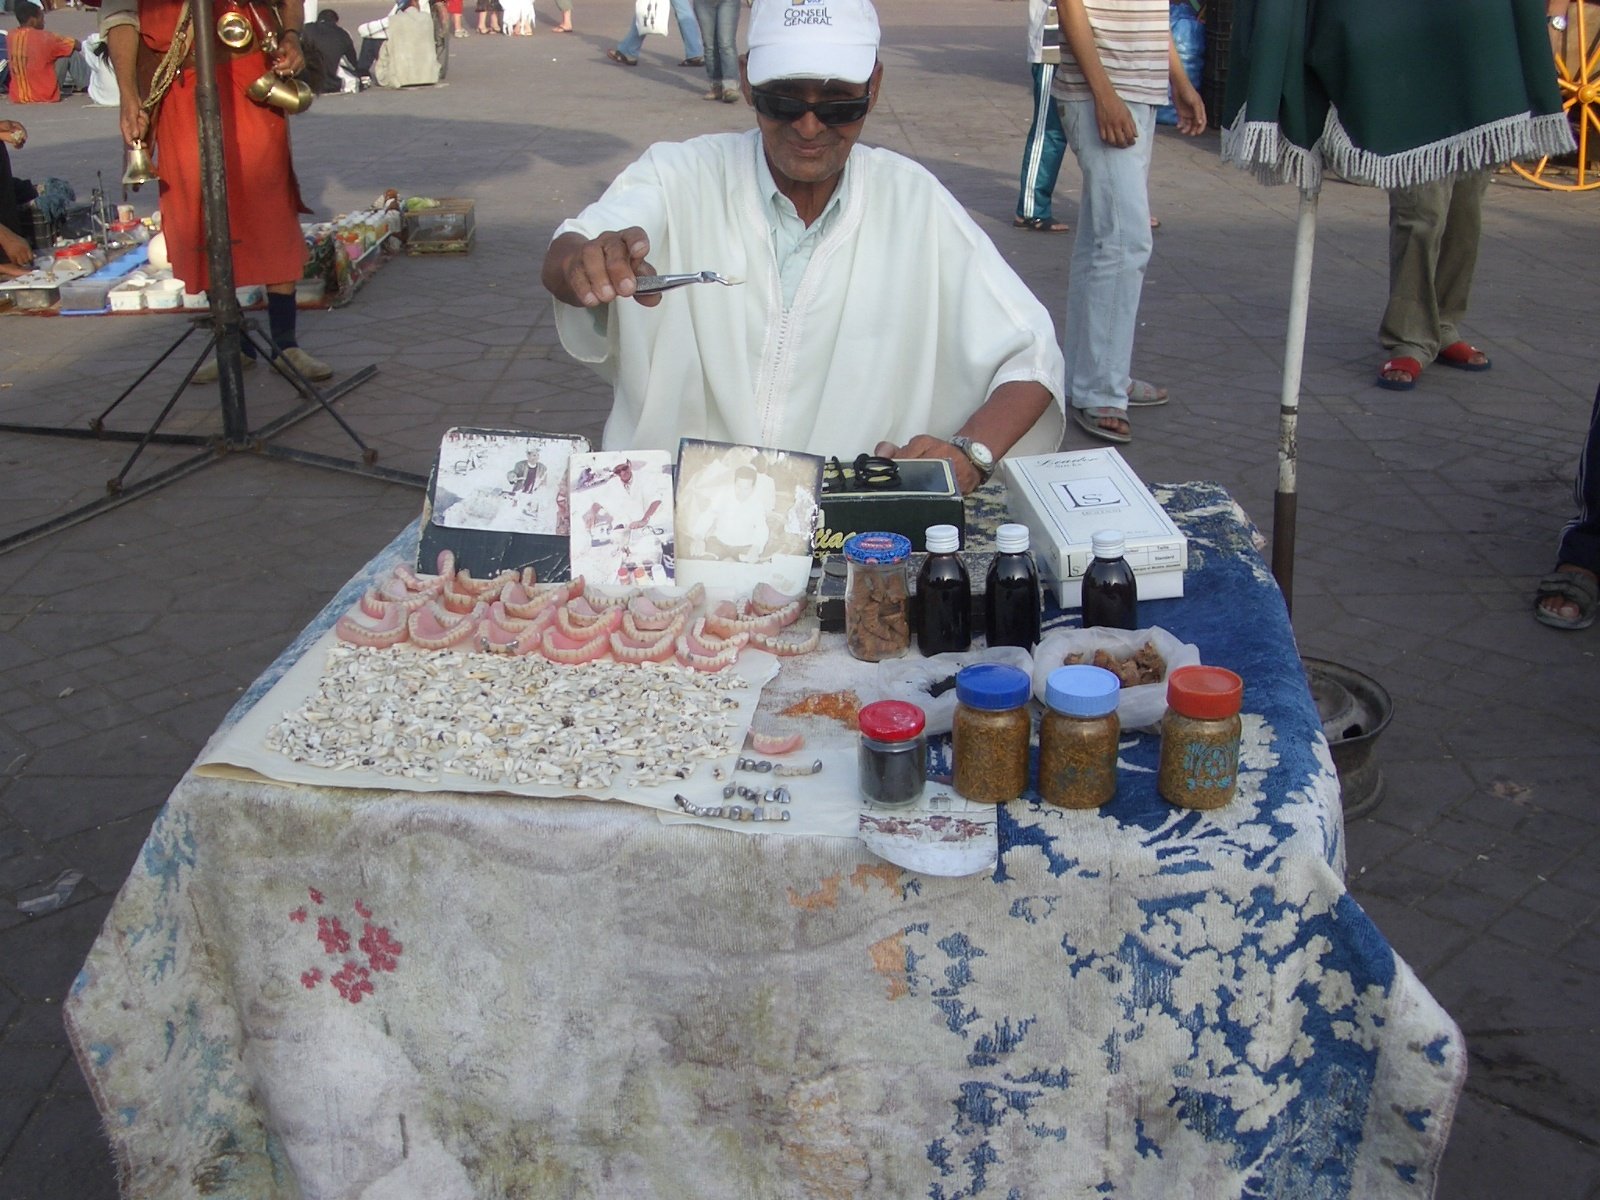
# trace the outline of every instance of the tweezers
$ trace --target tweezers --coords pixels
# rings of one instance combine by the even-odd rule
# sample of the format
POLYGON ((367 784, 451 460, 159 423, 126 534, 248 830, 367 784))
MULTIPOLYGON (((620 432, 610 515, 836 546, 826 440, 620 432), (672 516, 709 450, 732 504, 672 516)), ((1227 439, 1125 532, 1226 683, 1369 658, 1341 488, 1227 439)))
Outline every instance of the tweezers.
POLYGON ((692 273, 636 276, 634 294, 654 294, 692 284, 705 283, 713 283, 731 286, 742 284, 742 280, 727 278, 714 271, 706 270, 692 273))

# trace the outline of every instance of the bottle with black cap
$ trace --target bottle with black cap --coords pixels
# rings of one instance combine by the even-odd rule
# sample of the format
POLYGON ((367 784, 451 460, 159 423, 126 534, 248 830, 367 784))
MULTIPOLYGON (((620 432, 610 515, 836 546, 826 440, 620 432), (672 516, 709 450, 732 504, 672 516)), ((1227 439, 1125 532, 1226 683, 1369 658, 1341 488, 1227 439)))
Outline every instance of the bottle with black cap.
POLYGON ((924 533, 928 555, 919 572, 917 584, 917 643, 923 656, 969 650, 971 643, 971 591, 968 573, 958 554, 960 532, 954 525, 942 524, 928 527, 924 533))
POLYGON ((1138 628, 1136 578, 1125 557, 1125 538, 1121 530, 1099 530, 1092 535, 1093 558, 1085 573, 1082 584, 1082 624, 1084 628, 1101 627, 1132 630, 1138 628))
POLYGON ((997 553, 987 574, 985 599, 986 639, 988 646, 1020 646, 1030 650, 1040 639, 1041 608, 1037 570, 1029 550, 1029 529, 1023 524, 1002 524, 996 534, 997 553))

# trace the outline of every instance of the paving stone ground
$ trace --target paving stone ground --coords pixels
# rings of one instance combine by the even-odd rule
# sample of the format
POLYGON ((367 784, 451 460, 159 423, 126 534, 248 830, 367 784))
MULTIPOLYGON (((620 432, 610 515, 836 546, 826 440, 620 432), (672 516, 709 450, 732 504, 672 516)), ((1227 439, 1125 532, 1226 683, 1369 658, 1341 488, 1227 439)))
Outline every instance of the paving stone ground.
MULTIPOLYGON (((1597 774, 1600 629, 1561 634, 1531 620, 1529 595, 1571 510, 1571 475, 1598 375, 1594 317, 1600 306, 1600 195, 1553 194, 1502 176, 1490 190, 1469 334, 1494 357, 1488 374, 1431 369, 1413 394, 1374 389, 1376 321, 1385 297, 1385 197, 1333 181, 1322 193, 1300 429, 1300 496, 1293 615, 1303 651, 1369 672, 1394 695, 1395 719, 1377 748, 1389 783, 1382 806, 1348 828, 1354 894, 1467 1033, 1472 1068, 1442 1172, 1443 1198, 1600 1197, 1600 1069, 1594 1004, 1600 964, 1597 774)), ((418 494, 402 487, 241 455, 209 467, 150 497, 0 560, 0 1200, 113 1197, 116 1187, 96 1113, 61 1031, 59 1004, 160 804, 236 695, 362 562, 418 511, 418 494), (85 874, 65 909, 30 920, 14 906, 70 868, 85 874)), ((437 88, 322 98, 293 128, 305 199, 321 215, 346 210, 385 190, 476 198, 479 241, 470 257, 392 260, 346 309, 303 316, 302 342, 344 372, 374 361, 380 373, 339 405, 390 466, 423 472, 444 428, 460 422, 599 434, 606 389, 560 351, 536 270, 547 236, 649 142, 748 126, 747 108, 702 103, 703 74, 678 68, 679 43, 652 39, 632 71, 603 60, 632 10, 625 0, 584 0, 573 36, 502 37, 454 41, 447 84, 437 88)), ((1149 480, 1218 479, 1268 528, 1276 473, 1276 413, 1297 197, 1219 163, 1215 133, 1193 143, 1161 131, 1151 185, 1161 224, 1147 280, 1135 370, 1175 389, 1168 407, 1137 412, 1129 460, 1149 480)), ((1071 239, 1010 228, 1028 100, 1020 3, 884 0, 886 85, 866 138, 914 156, 946 181, 1053 311, 1062 311, 1071 239)), ((183 328, 179 318, 54 319, 0 316, 0 420, 80 423, 100 410, 183 328)), ((115 447, 7 435, 0 442, 0 536, 94 499, 122 459, 115 447)), ((31 127, 19 173, 69 178, 81 191, 121 173, 113 112, 73 102, 4 112, 31 127)), ((251 417, 260 424, 291 404, 287 386, 259 371, 247 378, 251 417)), ((340 456, 351 449, 329 419, 297 425, 284 443, 340 456)), ((170 427, 208 432, 218 425, 215 394, 191 390, 170 427)), ((168 393, 151 387, 117 413, 123 428, 146 423, 168 393)), ((1075 223, 1078 177, 1069 158, 1057 192, 1057 217, 1075 223)), ((340 4, 347 27, 380 12, 384 0, 340 4)), ((88 32, 83 13, 50 14, 62 32, 88 32)), ((179 376, 175 359, 155 376, 169 390, 179 376)), ((164 449, 147 455, 149 469, 177 460, 164 449)))

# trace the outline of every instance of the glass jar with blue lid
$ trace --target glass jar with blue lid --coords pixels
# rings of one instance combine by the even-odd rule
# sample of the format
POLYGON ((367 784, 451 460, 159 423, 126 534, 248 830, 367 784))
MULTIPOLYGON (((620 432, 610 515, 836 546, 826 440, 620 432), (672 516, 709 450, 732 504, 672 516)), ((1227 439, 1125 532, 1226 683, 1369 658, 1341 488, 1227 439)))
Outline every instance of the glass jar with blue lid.
POLYGON ((1031 720, 1027 707, 1031 692, 1031 677, 1020 668, 994 663, 980 663, 962 669, 956 676, 957 703, 952 726, 953 787, 964 799, 1001 804, 1020 797, 1028 785, 1031 720))
POLYGON ((888 532, 863 532, 846 539, 843 548, 848 570, 845 603, 845 628, 848 650, 859 660, 876 662, 903 656, 911 647, 911 626, 909 564, 912 543, 904 535, 888 532))
POLYGON ((1121 683, 1113 672, 1091 665, 1069 665, 1052 670, 1046 681, 1046 712, 1041 722, 1040 743, 1039 790, 1045 802, 1066 808, 1085 809, 1098 807, 1111 800, 1116 793, 1120 722, 1117 712, 1121 683))

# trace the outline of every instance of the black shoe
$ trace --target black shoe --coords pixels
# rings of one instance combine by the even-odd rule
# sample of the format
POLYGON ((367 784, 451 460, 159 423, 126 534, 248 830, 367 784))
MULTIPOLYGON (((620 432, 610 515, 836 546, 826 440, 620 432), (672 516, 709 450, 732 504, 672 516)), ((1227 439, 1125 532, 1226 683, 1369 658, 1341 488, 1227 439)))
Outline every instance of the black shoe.
POLYGON ((696 68, 704 66, 705 61, 703 56, 694 56, 681 61, 677 66, 687 68, 696 68))

